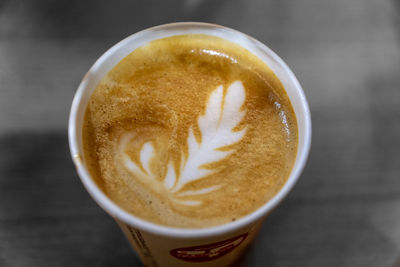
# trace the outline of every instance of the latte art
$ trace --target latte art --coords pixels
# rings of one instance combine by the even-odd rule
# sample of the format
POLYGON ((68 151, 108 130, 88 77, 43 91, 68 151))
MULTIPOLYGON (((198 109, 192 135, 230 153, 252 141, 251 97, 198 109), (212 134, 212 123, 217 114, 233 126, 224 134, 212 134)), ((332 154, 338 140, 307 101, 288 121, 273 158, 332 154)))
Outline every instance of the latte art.
POLYGON ((149 186, 156 190, 163 186, 171 200, 177 203, 186 205, 195 206, 199 205, 203 202, 194 199, 190 200, 180 200, 180 197, 194 196, 198 195, 207 194, 220 188, 222 185, 219 184, 195 190, 182 190, 186 184, 201 179, 214 172, 213 168, 207 168, 205 165, 222 160, 233 152, 232 146, 241 140, 247 129, 236 131, 234 130, 242 120, 245 112, 240 110, 245 100, 245 91, 243 85, 239 80, 230 85, 224 97, 223 86, 218 86, 211 94, 207 103, 205 114, 199 117, 198 122, 201 134, 201 142, 197 142, 191 127, 187 139, 188 149, 187 155, 182 151, 181 167, 176 171, 173 164, 169 162, 165 176, 159 180, 157 176, 151 169, 149 164, 156 152, 151 141, 143 144, 140 151, 140 160, 139 164, 135 163, 125 151, 127 144, 135 140, 135 133, 125 133, 121 139, 119 147, 120 155, 126 168, 136 177, 149 186))
POLYGON ((271 199, 285 183, 293 165, 297 147, 297 125, 292 106, 280 81, 266 64, 242 47, 214 36, 202 35, 181 35, 156 40, 138 48, 117 64, 99 83, 90 98, 84 119, 83 136, 84 158, 92 176, 108 197, 122 208, 138 217, 160 224, 179 227, 205 227, 227 223, 250 213, 271 199))

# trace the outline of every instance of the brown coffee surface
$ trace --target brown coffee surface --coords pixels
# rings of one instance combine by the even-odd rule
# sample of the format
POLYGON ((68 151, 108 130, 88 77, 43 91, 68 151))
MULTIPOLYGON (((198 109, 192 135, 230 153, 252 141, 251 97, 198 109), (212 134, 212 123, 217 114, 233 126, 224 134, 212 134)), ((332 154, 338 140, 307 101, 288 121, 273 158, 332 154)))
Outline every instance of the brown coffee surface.
POLYGON ((241 46, 216 37, 205 35, 181 35, 153 41, 135 50, 116 65, 100 82, 90 98, 85 116, 83 131, 84 159, 93 178, 109 198, 125 210, 141 218, 159 224, 177 227, 200 228, 227 223, 249 214, 270 200, 280 189, 286 181, 293 165, 297 151, 297 122, 292 106, 280 81, 262 61, 241 46))

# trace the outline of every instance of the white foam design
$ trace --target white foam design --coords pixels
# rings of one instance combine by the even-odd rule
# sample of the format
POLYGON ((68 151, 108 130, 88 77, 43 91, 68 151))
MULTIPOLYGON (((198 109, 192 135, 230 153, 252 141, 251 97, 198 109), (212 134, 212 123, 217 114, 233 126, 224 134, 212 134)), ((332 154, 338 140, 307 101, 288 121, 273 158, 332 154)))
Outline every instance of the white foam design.
POLYGON ((151 171, 150 164, 151 160, 156 152, 151 141, 143 144, 140 153, 140 160, 141 166, 132 161, 125 151, 128 143, 135 138, 136 133, 128 133, 122 136, 119 145, 119 150, 125 167, 137 177, 147 184, 151 181, 153 182, 162 183, 164 188, 168 191, 173 201, 182 205, 195 206, 201 205, 202 202, 197 200, 186 200, 190 196, 194 197, 200 195, 204 195, 219 189, 223 185, 214 185, 196 190, 184 190, 184 186, 213 174, 215 170, 209 168, 205 165, 220 161, 224 159, 234 152, 232 145, 238 143, 243 137, 246 132, 246 128, 236 131, 234 130, 243 119, 245 112, 241 110, 246 97, 243 84, 239 81, 235 81, 228 87, 224 96, 223 86, 219 86, 210 94, 204 115, 200 116, 198 120, 198 124, 201 134, 201 142, 198 142, 194 135, 193 129, 190 127, 187 140, 188 150, 187 156, 182 152, 182 158, 180 170, 177 172, 172 162, 168 163, 166 174, 162 182, 157 180, 155 174, 151 171))
POLYGON ((211 192, 220 188, 220 185, 215 185, 210 187, 197 190, 187 190, 183 192, 178 193, 177 196, 181 197, 185 196, 198 195, 205 194, 211 192))
POLYGON ((151 173, 150 168, 150 163, 151 157, 152 157, 154 152, 154 148, 151 142, 146 142, 143 146, 140 153, 140 160, 144 169, 148 175, 149 174, 151 173))

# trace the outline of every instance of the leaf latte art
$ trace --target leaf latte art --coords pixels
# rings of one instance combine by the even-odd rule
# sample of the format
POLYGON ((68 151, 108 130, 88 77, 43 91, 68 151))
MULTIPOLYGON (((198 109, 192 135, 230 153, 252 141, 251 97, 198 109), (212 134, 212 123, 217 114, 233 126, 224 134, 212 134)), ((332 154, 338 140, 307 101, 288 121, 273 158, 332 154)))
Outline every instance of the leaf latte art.
POLYGON ((223 224, 247 215, 271 199, 285 183, 293 165, 297 150, 297 123, 291 104, 281 83, 267 65, 243 47, 214 36, 195 34, 186 34, 155 40, 136 49, 114 66, 101 80, 90 97, 84 120, 83 135, 84 159, 92 177, 107 196, 124 210, 143 219, 156 223, 176 227, 199 228, 223 224))
POLYGON ((190 128, 187 140, 188 148, 188 155, 185 159, 184 153, 182 153, 182 162, 181 167, 178 171, 174 169, 174 165, 169 162, 164 181, 158 180, 156 176, 152 171, 150 167, 150 161, 154 153, 157 153, 151 141, 147 142, 143 144, 140 152, 140 164, 136 164, 124 151, 127 144, 135 139, 136 133, 127 133, 120 139, 119 150, 125 167, 146 184, 158 183, 162 183, 169 192, 172 200, 180 204, 196 206, 201 204, 201 201, 195 200, 179 200, 179 196, 195 196, 209 193, 220 188, 221 185, 213 185, 209 187, 193 190, 182 190, 186 184, 205 177, 215 171, 205 167, 205 165, 222 160, 233 152, 233 148, 223 150, 224 147, 231 146, 240 141, 246 132, 246 128, 235 132, 234 128, 241 122, 245 113, 241 108, 245 100, 245 91, 242 82, 236 81, 228 87, 225 97, 223 94, 223 86, 218 86, 210 95, 206 108, 205 114, 198 119, 198 124, 201 134, 201 142, 196 141, 192 128, 190 128))

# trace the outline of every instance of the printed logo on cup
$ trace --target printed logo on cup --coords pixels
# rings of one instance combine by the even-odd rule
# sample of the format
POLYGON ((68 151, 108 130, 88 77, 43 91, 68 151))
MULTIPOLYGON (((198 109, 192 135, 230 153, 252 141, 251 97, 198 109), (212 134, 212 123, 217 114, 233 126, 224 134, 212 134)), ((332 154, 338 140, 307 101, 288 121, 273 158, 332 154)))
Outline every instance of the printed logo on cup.
POLYGON ((247 233, 222 241, 205 245, 188 247, 184 248, 178 248, 170 251, 171 255, 181 260, 191 262, 202 262, 214 260, 227 254, 233 250, 241 244, 245 240, 249 233, 247 233))

